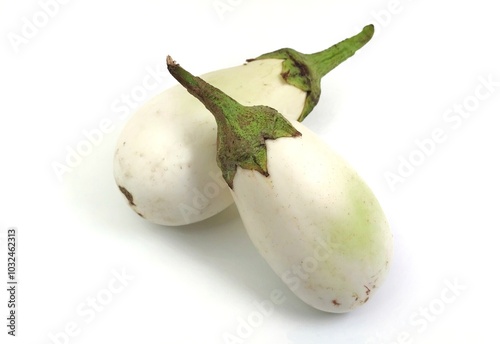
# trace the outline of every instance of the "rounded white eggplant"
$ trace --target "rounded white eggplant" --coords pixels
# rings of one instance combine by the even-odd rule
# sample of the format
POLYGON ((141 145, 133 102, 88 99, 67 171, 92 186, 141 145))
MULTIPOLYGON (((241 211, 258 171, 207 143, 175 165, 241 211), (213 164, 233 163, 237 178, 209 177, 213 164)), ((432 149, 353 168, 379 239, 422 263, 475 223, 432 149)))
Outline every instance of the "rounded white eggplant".
MULTIPOLYGON (((120 191, 124 194, 133 210, 149 221, 164 225, 182 225, 201 221, 222 211, 233 202, 230 192, 222 177, 214 158, 216 154, 216 122, 208 110, 180 86, 175 86, 152 98, 131 117, 120 134, 114 156, 114 177, 120 191)), ((243 65, 206 74, 202 77, 241 103, 248 106, 262 104, 273 107, 289 119, 302 121, 316 105, 319 98, 321 77, 354 54, 360 48, 370 40, 373 34, 373 26, 369 25, 360 33, 316 54, 302 54, 290 49, 283 49, 260 56, 243 65)))
POLYGON ((218 127, 217 143, 218 147, 217 162, 224 178, 230 189, 249 236, 262 256, 290 289, 307 304, 319 310, 335 313, 348 312, 366 303, 385 279, 392 259, 393 241, 389 225, 382 209, 373 192, 351 166, 314 133, 297 121, 289 121, 274 109, 264 106, 243 106, 217 89, 186 71, 168 57, 169 72, 212 112, 218 127))
MULTIPOLYGON (((216 124, 212 115, 181 86, 177 85, 157 95, 138 110, 127 123, 120 135, 114 157, 114 175, 116 183, 127 198, 132 209, 149 221, 164 225, 180 225, 192 223, 208 218, 223 210, 233 202, 232 198, 214 159, 216 152, 216 124)), ((298 88, 286 83, 280 76, 282 60, 274 59, 252 61, 247 64, 210 73, 203 77, 249 106, 262 101, 278 108, 290 118, 298 118, 304 105, 306 93, 298 88), (283 99, 291 100, 283 105, 283 99)))

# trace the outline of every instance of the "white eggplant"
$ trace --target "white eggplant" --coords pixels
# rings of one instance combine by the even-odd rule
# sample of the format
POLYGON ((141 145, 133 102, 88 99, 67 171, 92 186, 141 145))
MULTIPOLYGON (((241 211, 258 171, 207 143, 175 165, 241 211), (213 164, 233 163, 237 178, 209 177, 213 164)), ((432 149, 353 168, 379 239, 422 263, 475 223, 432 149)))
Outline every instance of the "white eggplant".
MULTIPOLYGON (((233 200, 214 159, 216 152, 216 123, 212 115, 181 86, 174 86, 151 99, 134 114, 126 124, 118 140, 114 158, 114 178, 120 190, 126 197, 133 210, 149 221, 164 225, 182 225, 197 222, 213 216, 232 204, 233 200)), ((320 78, 348 58, 371 39, 374 27, 369 25, 358 34, 316 54, 305 55, 290 49, 283 49, 263 55, 243 65, 206 74, 202 77, 244 105, 264 104, 275 108, 286 117, 293 120, 303 120, 317 103, 320 93, 320 78)))
POLYGON ((392 236, 386 217, 374 194, 353 168, 316 135, 298 121, 289 121, 274 109, 264 106, 243 106, 216 88, 195 77, 168 58, 168 66, 170 73, 211 111, 218 125, 217 144, 218 148, 217 161, 225 180, 229 187, 250 238, 262 256, 290 289, 307 304, 319 310, 335 313, 348 312, 367 302, 386 277, 392 258, 392 236))
POLYGON ((392 236, 385 216, 375 196, 352 167, 317 136, 300 123, 294 122, 294 126, 302 135, 298 137, 266 140, 268 177, 254 170, 238 169, 234 179, 232 192, 238 209, 249 236, 260 253, 274 270, 300 299, 317 309, 329 312, 347 312, 368 301, 374 291, 384 281, 392 255, 392 236))

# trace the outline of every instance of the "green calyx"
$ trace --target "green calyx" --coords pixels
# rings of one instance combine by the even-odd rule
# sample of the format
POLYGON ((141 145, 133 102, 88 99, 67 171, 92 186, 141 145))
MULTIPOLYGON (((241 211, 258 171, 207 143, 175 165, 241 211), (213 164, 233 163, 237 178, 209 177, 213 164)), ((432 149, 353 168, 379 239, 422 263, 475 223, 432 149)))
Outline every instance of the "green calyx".
POLYGON ((374 29, 374 25, 366 25, 361 32, 354 36, 346 39, 322 51, 312 54, 304 54, 289 48, 285 48, 272 52, 264 54, 256 58, 246 60, 249 62, 256 60, 269 59, 283 59, 283 66, 281 76, 286 82, 302 90, 307 93, 305 104, 298 121, 303 121, 317 104, 319 100, 321 91, 320 83, 322 77, 353 55, 373 37, 374 29))
POLYGON ((214 116, 218 127, 217 134, 217 163, 227 184, 232 188, 235 174, 238 166, 244 169, 255 170, 268 177, 267 162, 267 153, 265 141, 277 139, 283 137, 295 137, 301 135, 286 118, 274 109, 266 106, 244 106, 218 89, 207 83, 199 77, 194 76, 184 69, 168 55, 167 60, 168 70, 175 79, 186 88, 188 92, 201 101, 214 116))

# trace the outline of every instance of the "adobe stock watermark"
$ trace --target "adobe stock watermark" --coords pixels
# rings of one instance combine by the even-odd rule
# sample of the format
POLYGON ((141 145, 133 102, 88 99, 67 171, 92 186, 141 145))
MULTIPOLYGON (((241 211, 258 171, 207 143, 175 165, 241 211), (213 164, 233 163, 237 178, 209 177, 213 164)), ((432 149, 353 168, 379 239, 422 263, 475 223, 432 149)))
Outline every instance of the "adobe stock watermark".
POLYGON ((68 344, 83 332, 84 328, 93 322, 98 316, 101 313, 108 309, 117 296, 122 293, 129 285, 129 284, 135 277, 127 272, 124 267, 120 270, 111 270, 112 277, 108 280, 106 286, 88 297, 77 305, 75 311, 76 314, 74 319, 67 322, 62 330, 48 333, 48 337, 51 344, 68 344))
POLYGON ((192 200, 190 204, 180 203, 178 207, 186 223, 191 223, 191 219, 200 215, 204 209, 208 207, 212 201, 221 195, 221 191, 225 190, 228 188, 227 184, 223 178, 220 170, 216 171, 210 171, 208 174, 211 180, 210 182, 206 183, 202 189, 196 188, 192 188, 192 200))
POLYGON ((255 301, 252 302, 253 310, 245 317, 237 317, 237 325, 234 333, 228 332, 224 332, 222 336, 224 344, 241 344, 253 335, 255 331, 265 323, 266 318, 269 318, 275 311, 276 306, 283 304, 286 300, 286 297, 281 289, 273 289, 270 293, 268 299, 259 302, 255 301))
MULTIPOLYGON (((262 301, 256 301, 252 302, 252 311, 245 317, 237 317, 237 324, 234 332, 223 332, 222 337, 224 344, 242 344, 255 333, 256 330, 264 325, 266 320, 273 315, 277 307, 285 303, 287 299, 285 293, 279 289, 273 289, 269 294, 268 298, 262 301)), ((291 290, 295 291, 299 289, 303 282, 306 282, 311 274, 317 270, 321 262, 326 261, 331 255, 332 249, 323 238, 316 238, 316 247, 311 255, 302 259, 300 264, 293 265, 282 273, 280 277, 291 290)))
MULTIPOLYGON (((369 13, 373 21, 371 21, 375 28, 374 35, 376 36, 391 24, 395 16, 401 14, 405 9, 405 3, 409 3, 414 0, 390 0, 384 8, 377 10, 373 10, 369 13)), ((362 31, 360 28, 356 28, 356 32, 362 31)))
POLYGON ((318 238, 315 240, 318 244, 312 255, 305 258, 301 260, 301 264, 294 265, 288 270, 282 273, 281 278, 289 288, 293 291, 295 291, 299 289, 303 282, 306 282, 309 278, 310 274, 314 272, 318 269, 320 263, 326 261, 330 256, 332 252, 332 248, 321 238, 318 238))
MULTIPOLYGON (((51 167, 59 181, 62 182, 64 174, 71 172, 82 163, 83 159, 93 153, 94 149, 102 143, 106 135, 113 132, 118 128, 115 124, 116 118, 103 117, 100 121, 93 129, 88 130, 86 129, 82 130, 82 137, 74 146, 66 145, 65 150, 65 156, 64 160, 51 162, 51 167)), ((164 80, 170 75, 164 64, 159 64, 155 67, 148 66, 145 68, 146 73, 142 78, 141 83, 131 88, 129 92, 120 94, 116 99, 111 102, 110 107, 111 111, 117 115, 119 120, 124 120, 130 115, 132 111, 138 107, 140 103, 148 99, 161 85, 164 80)))
POLYGON ((439 294, 434 298, 430 300, 413 312, 399 331, 393 331, 390 336, 383 336, 378 335, 368 338, 365 344, 407 344, 414 343, 416 338, 423 333, 434 323, 443 317, 449 307, 456 302, 463 292, 467 290, 467 286, 463 284, 456 278, 452 280, 445 279, 443 283, 444 285, 439 294))
POLYGON ((384 177, 390 189, 395 192, 397 186, 403 183, 416 172, 417 168, 421 166, 437 151, 438 147, 444 143, 448 139, 452 132, 456 131, 463 126, 466 121, 478 111, 482 103, 492 97, 500 85, 500 82, 495 80, 493 74, 486 76, 478 76, 478 81, 472 92, 461 100, 453 104, 444 111, 441 115, 443 125, 433 128, 426 137, 413 140, 414 147, 411 151, 403 155, 398 156, 397 167, 393 170, 385 171, 384 177))
POLYGON ((30 15, 28 17, 24 16, 20 19, 21 23, 17 32, 8 32, 7 37, 15 53, 18 53, 22 45, 26 45, 34 38, 48 25, 50 21, 58 15, 62 7, 70 2, 70 0, 40 0, 38 3, 38 8, 30 15))
POLYGON ((243 0, 215 0, 212 2, 212 6, 217 14, 221 21, 225 20, 225 17, 228 12, 232 12, 243 3, 243 0))

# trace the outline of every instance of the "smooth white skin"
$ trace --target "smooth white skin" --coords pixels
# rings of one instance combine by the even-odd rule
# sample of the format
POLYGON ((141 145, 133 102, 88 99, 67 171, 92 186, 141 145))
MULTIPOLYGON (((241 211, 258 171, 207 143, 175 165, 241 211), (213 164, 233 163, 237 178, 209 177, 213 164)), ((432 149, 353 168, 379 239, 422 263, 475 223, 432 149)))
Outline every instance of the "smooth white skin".
POLYGON ((386 276, 392 257, 392 235, 384 214, 376 198, 370 189, 347 163, 316 135, 296 121, 292 124, 302 133, 302 137, 267 140, 269 177, 265 177, 257 172, 238 168, 234 181, 232 193, 249 236, 263 257, 291 290, 306 303, 322 311, 337 313, 348 312, 367 302, 386 276))
MULTIPOLYGON (((196 98, 191 95, 179 84, 156 96, 138 110, 129 120, 120 135, 114 157, 114 176, 117 184, 129 193, 129 203, 136 212, 149 221, 164 225, 183 225, 198 222, 219 213, 233 203, 229 189, 223 180, 216 162, 216 139, 217 127, 214 117, 196 98)), ((218 88, 244 105, 267 105, 274 108, 289 119, 297 119, 303 110, 306 93, 288 84, 281 78, 282 60, 268 59, 209 73, 200 77, 207 82, 218 88)))

